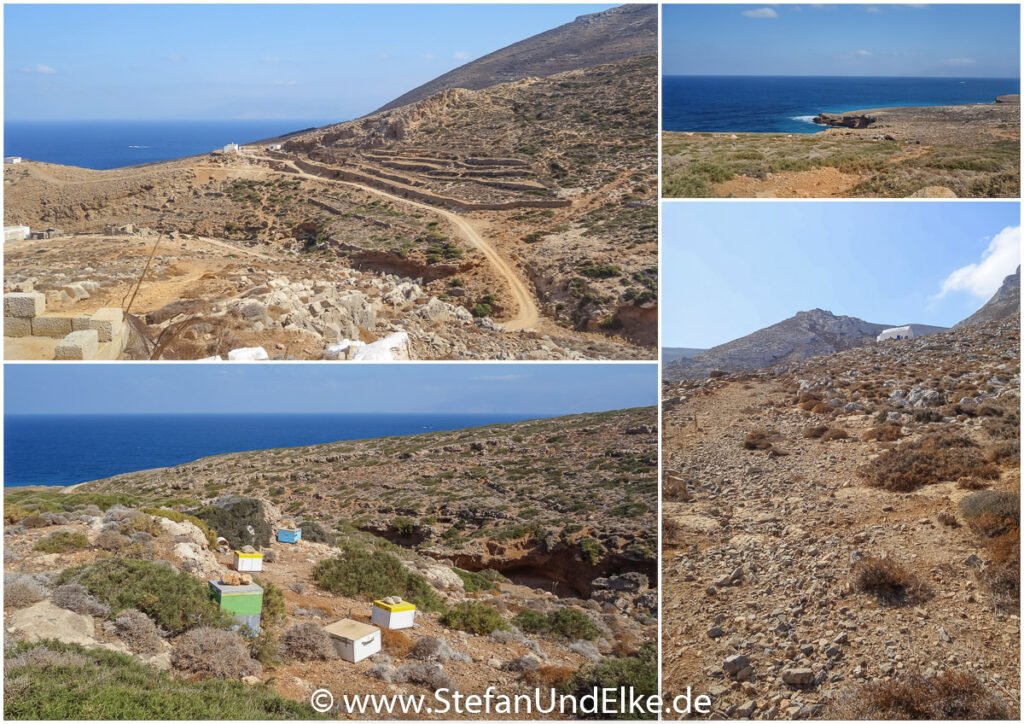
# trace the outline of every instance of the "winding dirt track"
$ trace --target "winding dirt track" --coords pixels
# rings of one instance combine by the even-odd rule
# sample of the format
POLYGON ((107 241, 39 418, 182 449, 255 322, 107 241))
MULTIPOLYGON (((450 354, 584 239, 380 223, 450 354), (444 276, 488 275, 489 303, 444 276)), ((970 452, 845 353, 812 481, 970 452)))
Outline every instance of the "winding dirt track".
MULTIPOLYGON (((477 231, 469 220, 454 213, 428 204, 404 198, 363 184, 335 179, 327 178, 303 171, 290 162, 284 162, 291 173, 308 178, 356 188, 396 202, 419 208, 446 218, 459 230, 460 234, 483 254, 497 273, 504 279, 516 304, 517 312, 514 316, 501 322, 502 326, 510 331, 538 327, 540 323, 540 314, 533 295, 528 285, 509 262, 500 254, 496 248, 477 231)), ((281 159, 276 159, 255 155, 255 159, 280 163, 281 159)))

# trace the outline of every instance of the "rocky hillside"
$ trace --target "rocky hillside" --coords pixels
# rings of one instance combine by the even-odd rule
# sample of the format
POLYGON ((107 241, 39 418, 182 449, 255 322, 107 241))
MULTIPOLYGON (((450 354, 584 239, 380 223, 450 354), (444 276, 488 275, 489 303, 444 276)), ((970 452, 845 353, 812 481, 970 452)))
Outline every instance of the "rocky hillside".
POLYGON ((305 706, 316 687, 336 694, 371 693, 429 694, 440 687, 481 695, 490 685, 513 695, 549 687, 570 691, 625 681, 653 694, 657 680, 654 646, 657 630, 656 551, 656 409, 645 408, 428 434, 216 456, 173 468, 139 472, 65 489, 16 489, 5 494, 5 718, 162 718, 187 711, 197 719, 212 711, 222 718, 312 718, 305 706), (262 551, 264 571, 254 574, 264 589, 261 636, 251 640, 228 631, 206 584, 229 575, 230 548, 262 551), (371 599, 397 594, 418 605, 415 628, 383 632, 383 652, 356 664, 339 661, 322 628, 343 617, 369 621, 371 599), (296 546, 275 541, 274 532, 293 523, 302 526, 303 538, 296 546), (139 701, 123 695, 125 683, 166 694, 139 701))
POLYGON ((668 697, 690 688, 711 695, 713 719, 877 719, 1018 718, 1020 697, 1019 551, 1020 317, 1014 317, 919 338, 860 347, 766 370, 663 384, 663 463, 667 472, 663 488, 663 686, 668 697))
POLYGON ((464 65, 408 92, 378 110, 388 110, 417 102, 442 91, 454 88, 475 90, 530 77, 544 77, 571 70, 576 70, 657 51, 657 6, 638 4, 622 6, 580 17, 569 23, 510 45, 464 65))
POLYGON ((997 321, 1012 315, 1020 313, 1020 266, 1018 266, 1015 273, 1006 277, 997 291, 989 301, 976 312, 969 317, 957 323, 955 328, 977 325, 992 321, 997 321))
POLYGON ((638 571, 650 574, 654 571, 657 451, 656 409, 642 409, 589 414, 403 437, 343 442, 299 448, 225 454, 169 468, 135 472, 82 485, 84 491, 199 497, 267 491, 273 503, 290 515, 313 517, 329 525, 349 524, 436 558, 452 560, 468 570, 488 568, 541 581, 564 593, 591 593, 593 579, 614 572, 638 571))
POLYGON ((675 360, 664 367, 664 377, 668 380, 706 376, 716 370, 727 372, 761 369, 785 362, 795 362, 811 357, 830 354, 874 341, 881 331, 894 325, 869 323, 854 317, 836 315, 820 309, 799 312, 790 318, 728 343, 714 347, 692 357, 675 360))
POLYGON ((667 347, 662 347, 662 359, 663 363, 668 363, 683 358, 691 358, 707 350, 696 348, 667 347))

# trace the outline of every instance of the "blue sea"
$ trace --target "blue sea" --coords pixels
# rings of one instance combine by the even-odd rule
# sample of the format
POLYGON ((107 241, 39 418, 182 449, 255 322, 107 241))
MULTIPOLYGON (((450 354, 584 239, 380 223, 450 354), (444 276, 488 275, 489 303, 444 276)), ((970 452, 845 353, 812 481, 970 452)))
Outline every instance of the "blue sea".
POLYGON ((998 95, 1020 93, 1020 79, 952 78, 746 76, 664 76, 663 81, 663 128, 670 131, 814 133, 824 129, 811 121, 820 112, 843 112, 862 109, 901 106, 930 106, 992 103, 998 95))
POLYGON ((148 163, 207 153, 232 142, 243 144, 336 122, 340 119, 169 121, 4 121, 4 156, 21 156, 30 160, 101 170, 148 163))
POLYGON ((206 415, 127 415, 88 416, 6 415, 4 419, 4 485, 8 487, 30 485, 68 485, 148 468, 171 466, 222 453, 306 445, 369 438, 416 434, 532 419, 539 415, 479 414, 430 414, 206 415))

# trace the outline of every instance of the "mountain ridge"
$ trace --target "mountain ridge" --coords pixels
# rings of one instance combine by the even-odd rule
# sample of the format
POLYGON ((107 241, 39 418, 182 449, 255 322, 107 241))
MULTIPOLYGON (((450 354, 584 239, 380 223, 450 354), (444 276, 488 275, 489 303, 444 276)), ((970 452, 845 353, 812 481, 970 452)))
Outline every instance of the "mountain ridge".
POLYGON ((982 324, 986 322, 999 320, 1020 311, 1020 265, 1018 265, 1015 272, 1005 277, 1000 287, 992 297, 979 309, 973 314, 957 323, 953 328, 960 328, 982 324))
POLYGON ((407 92, 368 115, 408 105, 453 88, 478 90, 502 83, 533 77, 546 77, 570 70, 579 70, 623 59, 657 52, 657 9, 655 5, 635 4, 614 7, 604 11, 580 16, 567 23, 504 47, 452 70, 407 92))

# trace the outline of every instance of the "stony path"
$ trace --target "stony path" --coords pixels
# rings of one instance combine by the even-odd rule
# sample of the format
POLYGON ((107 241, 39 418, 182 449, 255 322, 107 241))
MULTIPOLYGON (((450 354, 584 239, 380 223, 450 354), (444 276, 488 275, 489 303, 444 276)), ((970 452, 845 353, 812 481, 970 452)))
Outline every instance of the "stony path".
POLYGON ((949 668, 972 672, 1016 710, 1019 699, 1019 617, 993 611, 965 560, 980 549, 968 527, 949 528, 936 521, 939 512, 956 512, 956 502, 969 493, 946 481, 905 495, 862 486, 854 471, 879 451, 878 443, 861 442, 859 434, 873 423, 870 414, 854 414, 840 419, 852 439, 827 442, 801 437, 803 428, 822 421, 793 405, 793 395, 773 380, 713 380, 695 387, 683 402, 667 406, 664 423, 664 465, 690 481, 692 501, 664 503, 663 596, 663 686, 668 695, 686 691, 710 693, 715 703, 713 718, 801 718, 825 716, 828 698, 858 683, 885 678, 914 668, 933 673, 949 668), (860 556, 885 554, 899 559, 925 578, 936 594, 922 605, 888 608, 849 586, 850 563, 860 556), (789 454, 780 457, 742 448, 743 437, 756 428, 776 432, 774 447, 789 454))

